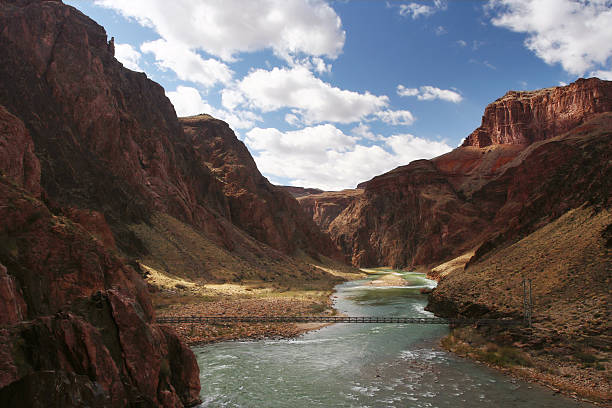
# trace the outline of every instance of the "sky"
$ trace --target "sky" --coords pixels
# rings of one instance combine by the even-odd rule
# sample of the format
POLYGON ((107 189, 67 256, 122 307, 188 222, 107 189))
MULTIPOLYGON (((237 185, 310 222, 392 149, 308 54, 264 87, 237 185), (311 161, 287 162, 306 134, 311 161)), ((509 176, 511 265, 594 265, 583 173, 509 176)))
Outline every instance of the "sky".
POLYGON ((206 113, 226 121, 250 150, 260 170, 272 183, 335 190, 348 188, 413 160, 434 157, 456 148, 480 123, 485 106, 511 90, 529 90, 568 84, 580 77, 612 78, 612 0, 442 0, 420 1, 340 0, 100 0, 66 1, 102 25, 115 40, 116 58, 127 68, 142 72, 163 86, 179 117, 206 113))

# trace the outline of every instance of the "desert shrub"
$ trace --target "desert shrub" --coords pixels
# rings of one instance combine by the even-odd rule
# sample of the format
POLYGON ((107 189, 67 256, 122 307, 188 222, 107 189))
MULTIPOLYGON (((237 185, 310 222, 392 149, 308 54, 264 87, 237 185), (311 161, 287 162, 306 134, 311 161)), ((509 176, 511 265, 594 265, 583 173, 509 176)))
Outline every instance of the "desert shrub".
POLYGON ((481 353, 482 359, 487 362, 498 366, 505 367, 520 365, 528 367, 532 365, 531 362, 525 354, 515 348, 509 347, 498 347, 496 351, 485 351, 481 353))
POLYGON ((597 362, 598 360, 596 356, 590 353, 584 352, 576 352, 573 356, 583 363, 592 364, 597 362))

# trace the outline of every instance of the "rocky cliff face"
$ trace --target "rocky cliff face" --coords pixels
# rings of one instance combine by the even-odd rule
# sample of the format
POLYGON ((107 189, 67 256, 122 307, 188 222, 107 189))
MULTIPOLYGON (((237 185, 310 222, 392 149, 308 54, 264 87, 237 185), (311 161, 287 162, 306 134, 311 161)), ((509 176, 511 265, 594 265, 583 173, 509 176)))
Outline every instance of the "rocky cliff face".
POLYGON ((364 266, 389 265, 395 267, 429 264, 430 260, 448 257, 459 251, 465 250, 475 244, 472 229, 481 230, 484 224, 480 218, 478 210, 470 203, 460 197, 445 177, 439 172, 431 161, 419 160, 375 178, 367 183, 364 193, 347 207, 329 226, 330 233, 335 241, 351 259, 353 265, 364 266))
MULTIPOLYGON (((0 400, 3 406, 41 406, 53 401, 63 406, 74 407, 90 404, 101 407, 120 406, 140 403, 144 406, 173 406, 192 405, 198 402, 199 394, 198 368, 194 356, 171 332, 152 324, 153 312, 145 285, 138 274, 105 247, 102 236, 99 240, 82 226, 65 217, 54 214, 33 195, 40 195, 39 174, 29 172, 40 168, 36 156, 27 156, 31 141, 22 124, 15 117, 8 117, 17 131, 2 134, 7 146, 17 147, 21 142, 28 160, 0 162, 0 262, 0 329, 2 361, 0 365, 0 400), (174 370, 169 367, 169 359, 174 361, 174 370)), ((96 223, 109 231, 102 218, 96 223)))
POLYGON ((279 186, 279 187, 288 192, 293 196, 297 198, 313 194, 319 194, 324 192, 325 191, 319 189, 313 188, 308 188, 292 186, 279 186))
POLYGON ((612 83, 594 78, 580 79, 567 86, 550 88, 534 91, 511 91, 488 106, 485 110, 480 127, 467 137, 462 146, 486 147, 491 145, 510 144, 517 144, 526 145, 552 137, 566 132, 586 121, 598 113, 612 111, 612 83))
POLYGON ((186 142, 172 106, 159 85, 147 79, 145 75, 125 69, 114 58, 114 48, 108 43, 104 29, 78 11, 59 2, 41 1, 2 2, 0 46, 4 59, 0 72, 0 103, 24 122, 32 137, 42 168, 42 185, 50 201, 56 205, 94 209, 104 214, 114 231, 120 248, 129 253, 134 246, 122 225, 147 219, 152 211, 166 212, 182 220, 216 232, 214 218, 227 215, 228 208, 220 185, 205 167, 194 165, 192 151, 186 142))
MULTIPOLYGON (((267 195, 260 203, 270 198, 278 204, 274 209, 278 215, 275 221, 261 219, 265 210, 248 201, 236 202, 236 195, 202 160, 201 153, 192 145, 194 134, 186 135, 162 87, 146 78, 144 74, 125 69, 114 57, 114 48, 108 41, 104 29, 78 11, 59 2, 23 0, 3 3, 0 19, 3 28, 0 34, 0 46, 5 62, 0 69, 0 103, 23 121, 33 140, 42 168, 42 186, 49 201, 56 206, 86 208, 100 212, 110 224, 117 246, 125 253, 139 255, 142 246, 125 226, 132 223, 147 222, 153 212, 166 213, 201 230, 223 247, 231 250, 234 226, 244 230, 258 240, 288 254, 299 248, 311 253, 333 251, 333 246, 323 238, 310 239, 319 232, 311 221, 303 218, 297 205, 270 186, 251 191, 267 195), (252 210, 256 221, 249 221, 245 215, 252 210)), ((251 185, 264 182, 244 146, 239 152, 219 154, 216 164, 225 159, 243 161, 249 165, 235 162, 236 168, 243 166, 243 173, 232 172, 231 176, 251 185), (258 175, 250 182, 247 172, 254 169, 258 175)), ((210 134, 220 135, 224 132, 235 138, 229 127, 222 131, 218 120, 200 123, 200 129, 211 126, 210 134)), ((237 143, 227 143, 219 148, 240 149, 237 143)))
POLYGON ((305 194, 299 197, 298 201, 308 216, 310 216, 323 231, 327 231, 332 221, 349 205, 363 193, 363 189, 356 189, 352 190, 348 190, 329 192, 314 192, 309 194, 305 194))
POLYGON ((198 401, 198 369, 192 353, 169 331, 152 323, 153 313, 144 282, 132 267, 134 259, 160 261, 155 266, 177 275, 188 269, 193 278, 222 280, 247 278, 279 279, 288 272, 296 279, 315 279, 323 273, 289 256, 303 252, 316 258, 320 254, 335 255, 334 247, 290 195, 270 185, 258 171, 246 149, 224 123, 210 119, 180 123, 161 86, 149 80, 146 75, 125 69, 114 57, 114 47, 103 28, 77 10, 58 1, 24 0, 0 0, 0 167, 0 319, 1 353, 0 405, 10 405, 33 384, 41 384, 27 396, 34 406, 46 396, 65 406, 120 406, 128 404, 147 406, 191 406, 198 401), (67 396, 57 395, 58 383, 70 391, 67 396), (228 258, 232 271, 226 271, 228 258))
POLYGON ((210 170, 214 176, 223 181, 223 191, 228 203, 228 217, 232 223, 255 238, 282 252, 290 254, 301 248, 314 257, 319 253, 330 256, 338 255, 330 241, 303 212, 298 203, 289 193, 273 185, 259 172, 253 159, 246 147, 236 136, 226 123, 206 115, 180 119, 188 141, 193 147, 199 163, 210 170))
POLYGON ((388 265, 401 267, 436 264, 460 255, 484 242, 489 242, 481 250, 517 239, 587 201, 609 203, 609 183, 603 175, 611 153, 607 135, 611 127, 607 112, 612 111, 612 83, 594 78, 578 81, 567 86, 531 92, 511 92, 486 108, 482 126, 467 138, 463 146, 430 161, 417 161, 363 183, 364 193, 337 216, 328 227, 332 238, 356 266, 388 265))

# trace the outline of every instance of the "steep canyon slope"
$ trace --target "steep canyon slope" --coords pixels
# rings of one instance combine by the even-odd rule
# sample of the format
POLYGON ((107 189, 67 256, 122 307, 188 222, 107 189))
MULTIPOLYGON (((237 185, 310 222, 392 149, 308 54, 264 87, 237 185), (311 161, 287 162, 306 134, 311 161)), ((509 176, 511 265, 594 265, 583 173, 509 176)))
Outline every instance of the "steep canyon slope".
POLYGON ((344 194, 341 211, 323 216, 326 207, 338 208, 337 199, 332 192, 300 197, 300 202, 324 230, 328 230, 332 238, 348 259, 356 266, 390 265, 396 267, 432 266, 451 259, 486 243, 479 252, 503 242, 510 243, 586 202, 609 206, 608 160, 610 153, 609 135, 610 127, 609 114, 612 110, 612 82, 592 78, 579 80, 567 86, 528 92, 510 92, 487 107, 480 127, 467 137, 462 146, 433 160, 418 160, 362 183, 363 193, 344 194))
POLYGON ((199 387, 198 370, 193 355, 170 330, 153 324, 154 314, 140 265, 144 263, 170 274, 218 282, 246 279, 274 280, 289 277, 300 280, 316 279, 325 274, 295 257, 338 256, 334 247, 288 193, 271 185, 259 172, 247 151, 224 122, 204 117, 179 120, 162 87, 148 79, 145 74, 127 70, 114 57, 114 45, 102 27, 77 10, 58 1, 22 0, 0 0, 0 133, 0 319, 1 353, 0 405, 9 406, 26 394, 33 405, 51 401, 59 406, 123 406, 189 406, 198 402, 199 387), (69 392, 58 393, 64 385, 69 392))

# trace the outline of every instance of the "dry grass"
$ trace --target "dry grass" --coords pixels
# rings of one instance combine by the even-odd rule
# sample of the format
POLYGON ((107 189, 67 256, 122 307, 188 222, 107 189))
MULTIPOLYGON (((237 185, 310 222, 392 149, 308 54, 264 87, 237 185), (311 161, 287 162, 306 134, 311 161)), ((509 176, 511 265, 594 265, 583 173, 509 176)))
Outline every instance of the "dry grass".
MULTIPOLYGON (((148 249, 149 254, 141 259, 141 263, 171 276, 194 280, 203 280, 216 283, 254 281, 273 281, 289 285, 293 282, 325 280, 339 282, 343 278, 335 277, 312 265, 313 261, 301 253, 296 257, 290 257, 263 244, 242 233, 236 232, 235 248, 231 251, 227 250, 212 237, 166 214, 158 213, 153 216, 150 224, 134 224, 129 227, 148 249)), ((330 260, 323 260, 323 266, 328 263, 330 269, 342 269, 330 260)))
POLYGON ((445 277, 455 272, 462 271, 469 260, 470 260, 476 251, 472 250, 458 257, 437 266, 431 269, 427 274, 428 278, 433 279, 440 279, 445 277))
POLYGON ((511 375, 525 380, 539 383, 557 392, 565 394, 574 398, 604 406, 612 406, 610 363, 605 353, 597 352, 592 349, 567 355, 558 348, 549 351, 543 350, 536 352, 527 348, 523 344, 516 342, 512 344, 492 342, 490 337, 471 327, 457 328, 440 341, 442 347, 459 355, 473 359, 499 369, 511 375))
MULTIPOLYGON (((329 298, 335 285, 346 280, 359 278, 364 275, 358 270, 324 257, 316 261, 301 252, 291 258, 247 237, 242 237, 234 251, 228 251, 203 233, 165 214, 156 214, 150 224, 131 225, 131 230, 144 242, 150 254, 139 260, 142 270, 146 273, 154 304, 159 316, 180 315, 238 315, 257 314, 261 315, 334 314, 329 298)), ((189 343, 198 343, 243 338, 254 338, 282 336, 292 336, 320 326, 288 324, 268 324, 256 325, 234 324, 235 325, 179 326, 176 331, 189 343)))
POLYGON ((612 404, 612 392, 610 388, 612 377, 611 351, 612 333, 609 317, 612 280, 612 248, 607 247, 604 231, 612 222, 612 214, 604 209, 597 210, 586 206, 570 211, 561 217, 510 246, 493 252, 466 269, 454 272, 441 280, 434 296, 451 300, 460 308, 475 304, 492 311, 516 315, 522 315, 522 278, 528 278, 533 280, 534 320, 533 329, 515 333, 499 331, 486 334, 488 338, 498 338, 497 344, 521 348, 535 364, 523 373, 558 388, 612 404), (585 362, 575 356, 593 355, 596 360, 585 362))
MULTIPOLYGON (((193 282, 169 276, 156 270, 149 277, 149 283, 156 288, 152 295, 158 316, 221 315, 230 316, 261 315, 307 315, 336 314, 329 297, 333 287, 328 279, 285 286, 272 282, 255 281, 249 282, 216 284, 203 281, 193 282)), ((290 337, 324 326, 320 324, 246 324, 232 323, 234 324, 180 325, 175 327, 178 334, 189 344, 197 344, 236 339, 258 339, 266 337, 290 337)), ((143 266, 148 270, 152 268, 143 266)))

